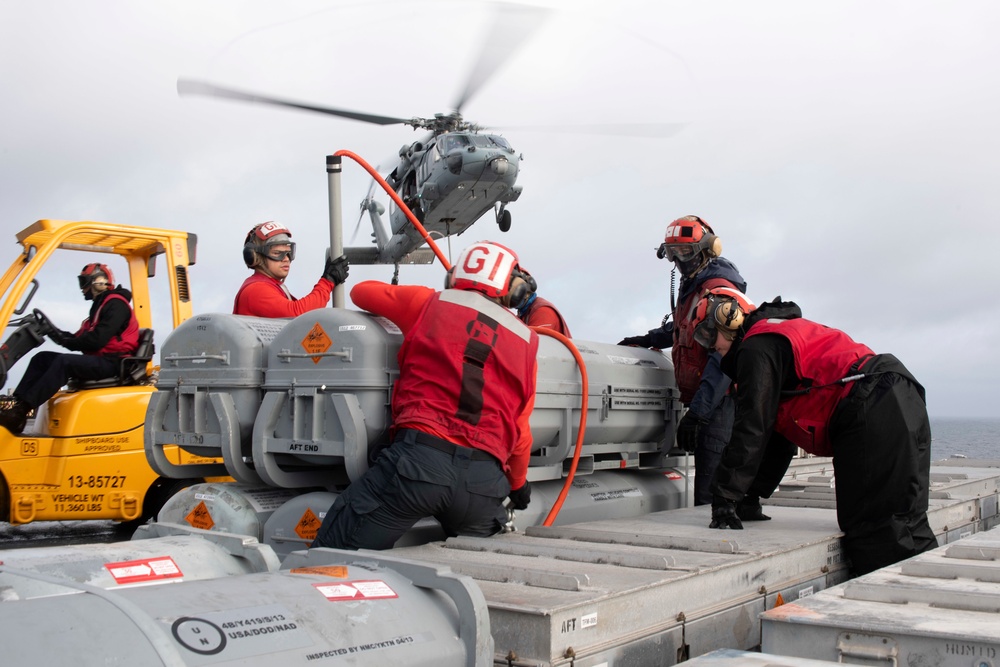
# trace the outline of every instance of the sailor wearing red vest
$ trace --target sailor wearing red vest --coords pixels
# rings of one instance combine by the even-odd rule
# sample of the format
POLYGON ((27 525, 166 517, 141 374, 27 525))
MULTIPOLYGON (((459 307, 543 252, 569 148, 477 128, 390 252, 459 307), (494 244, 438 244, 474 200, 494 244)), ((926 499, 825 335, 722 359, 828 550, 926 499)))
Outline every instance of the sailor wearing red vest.
POLYGON ((519 319, 530 327, 548 328, 568 338, 572 338, 567 323, 556 307, 549 301, 537 295, 537 284, 535 280, 527 270, 521 267, 523 279, 515 277, 515 281, 521 280, 528 286, 521 303, 511 302, 510 307, 516 311, 519 319))
POLYGON ((734 402, 729 393, 730 381, 720 370, 720 355, 709 352, 695 342, 690 317, 699 299, 707 290, 718 287, 728 287, 746 291, 746 283, 734 264, 721 255, 721 241, 707 223, 697 216, 689 215, 675 220, 668 225, 663 243, 657 249, 657 258, 670 260, 681 274, 678 298, 674 303, 673 278, 671 274, 671 312, 660 327, 640 336, 627 337, 617 344, 662 349, 670 348, 676 380, 682 403, 688 408, 676 429, 677 446, 695 455, 695 505, 711 504, 710 482, 731 434, 735 411, 734 402))
POLYGON ((308 295, 300 299, 293 297, 284 283, 290 271, 291 263, 295 258, 296 244, 291 241, 291 232, 282 224, 273 220, 254 226, 247 235, 243 247, 243 258, 247 267, 254 269, 254 273, 244 281, 234 300, 233 314, 270 318, 294 317, 311 310, 326 306, 334 287, 346 281, 349 269, 347 258, 342 255, 336 259, 327 258, 323 275, 308 295))
POLYGON ((515 252, 498 244, 479 241, 463 251, 447 276, 444 292, 421 286, 399 286, 365 280, 353 288, 350 295, 356 306, 392 321, 403 331, 404 341, 398 354, 399 375, 392 394, 393 444, 382 451, 371 468, 339 495, 328 512, 312 547, 388 549, 418 520, 431 516, 439 521, 447 535, 489 536, 501 531, 508 518, 502 501, 509 495, 513 509, 527 508, 530 498, 527 468, 532 440, 528 421, 534 405, 538 336, 506 309, 523 299, 526 286, 515 252))
POLYGON ((0 412, 0 424, 13 433, 21 433, 26 423, 27 413, 45 403, 71 378, 82 380, 97 380, 115 376, 118 372, 119 358, 133 354, 137 348, 139 328, 130 304, 131 292, 121 286, 114 287, 114 278, 110 268, 103 264, 92 263, 85 266, 78 277, 80 288, 85 300, 94 301, 89 314, 75 335, 58 329, 48 334, 49 339, 64 347, 84 354, 69 354, 46 351, 39 352, 31 360, 21 380, 15 389, 13 405, 0 412))
POLYGON ((877 354, 840 331, 802 318, 798 305, 778 299, 756 308, 739 292, 722 288, 713 290, 700 302, 694 318, 698 342, 723 354, 722 368, 736 383, 737 412, 733 433, 713 482, 712 528, 743 528, 739 517, 749 520, 768 519, 760 510, 759 497, 770 497, 785 472, 797 446, 812 454, 834 457, 838 525, 845 534, 843 543, 855 575, 867 573, 938 546, 927 519, 930 454, 930 431, 923 388, 892 354, 877 354))

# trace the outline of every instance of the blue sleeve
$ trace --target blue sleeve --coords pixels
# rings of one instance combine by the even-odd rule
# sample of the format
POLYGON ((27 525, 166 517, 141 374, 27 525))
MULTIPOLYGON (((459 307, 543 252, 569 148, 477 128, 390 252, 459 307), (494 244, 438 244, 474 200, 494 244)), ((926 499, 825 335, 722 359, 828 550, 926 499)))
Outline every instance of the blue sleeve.
POLYGON ((714 351, 709 354, 707 363, 702 373, 699 386, 689 406, 690 410, 698 417, 708 419, 722 401, 731 383, 731 379, 721 371, 721 355, 714 351))

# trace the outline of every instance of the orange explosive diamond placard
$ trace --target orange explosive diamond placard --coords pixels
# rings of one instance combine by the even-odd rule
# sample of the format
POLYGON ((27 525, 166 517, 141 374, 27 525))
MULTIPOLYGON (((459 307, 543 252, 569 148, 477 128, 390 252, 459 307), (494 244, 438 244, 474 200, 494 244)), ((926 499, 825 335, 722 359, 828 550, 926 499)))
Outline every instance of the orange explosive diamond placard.
MULTIPOLYGON (((330 348, 333 343, 321 325, 317 322, 300 343, 306 351, 310 353, 321 353, 325 352, 330 348)), ((317 356, 311 357, 315 364, 318 364, 322 357, 317 356)))
POLYGON ((311 508, 307 508, 295 527, 294 531, 301 539, 312 541, 316 538, 321 522, 311 508))
POLYGON ((206 530, 210 530, 215 524, 203 499, 184 519, 195 528, 206 530))

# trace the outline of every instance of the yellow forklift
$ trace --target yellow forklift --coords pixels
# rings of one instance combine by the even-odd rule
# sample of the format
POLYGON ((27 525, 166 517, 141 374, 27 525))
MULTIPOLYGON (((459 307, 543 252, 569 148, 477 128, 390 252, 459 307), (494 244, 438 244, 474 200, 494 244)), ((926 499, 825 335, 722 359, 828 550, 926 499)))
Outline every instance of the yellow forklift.
MULTIPOLYGON (((128 284, 121 282, 132 291, 132 304, 140 329, 140 343, 135 355, 121 359, 118 375, 104 380, 68 385, 38 409, 21 434, 13 434, 0 426, 0 520, 16 524, 44 521, 111 519, 133 527, 154 516, 169 496, 196 481, 162 478, 150 468, 143 448, 143 422, 150 395, 155 389, 154 344, 149 281, 155 276, 157 257, 164 256, 174 328, 192 315, 188 269, 196 260, 196 236, 186 232, 91 221, 40 220, 15 235, 21 251, 0 281, 0 326, 13 329, 0 346, 0 389, 5 388, 11 366, 43 342, 53 327, 42 309, 28 309, 41 284, 37 276, 44 265, 72 261, 66 250, 121 256, 128 264, 128 284)), ((209 462, 170 446, 170 456, 178 465, 209 462)), ((66 297, 61 284, 58 297, 66 297)))

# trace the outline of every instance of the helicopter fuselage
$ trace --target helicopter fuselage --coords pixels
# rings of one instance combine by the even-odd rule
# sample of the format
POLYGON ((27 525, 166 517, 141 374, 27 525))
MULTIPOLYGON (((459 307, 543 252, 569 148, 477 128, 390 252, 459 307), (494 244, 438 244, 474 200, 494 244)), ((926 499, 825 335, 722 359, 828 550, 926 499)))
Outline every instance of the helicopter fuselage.
MULTIPOLYGON (((389 179, 402 199, 411 209, 429 234, 440 237, 461 233, 497 204, 504 206, 518 198, 522 189, 514 184, 519 171, 520 157, 502 136, 472 132, 450 132, 428 137, 427 142, 417 142, 400 150, 400 163, 389 179)), ((387 260, 397 259, 423 244, 424 240, 400 208, 390 205, 390 221, 393 237, 380 254, 387 260)))

